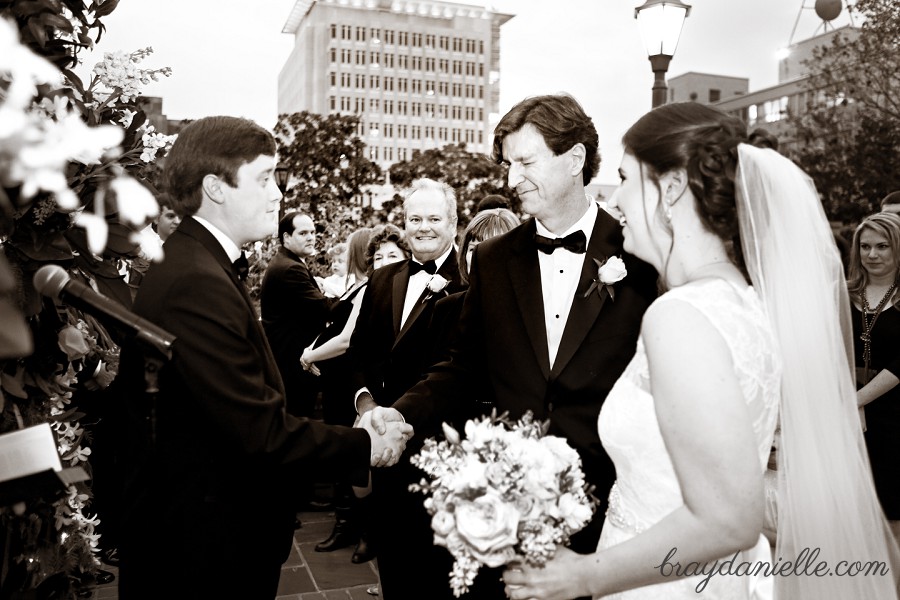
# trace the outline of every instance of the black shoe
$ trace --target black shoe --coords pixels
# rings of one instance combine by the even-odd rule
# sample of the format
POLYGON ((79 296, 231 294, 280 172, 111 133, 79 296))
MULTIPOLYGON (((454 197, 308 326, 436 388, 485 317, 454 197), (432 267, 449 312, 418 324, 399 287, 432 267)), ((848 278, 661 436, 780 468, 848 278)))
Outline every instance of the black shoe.
POLYGON ((359 537, 351 531, 348 525, 344 523, 339 523, 335 525, 329 538, 315 545, 315 552, 330 552, 355 545, 359 541, 359 537))
POLYGON ((304 503, 301 507, 301 512, 326 512, 334 509, 334 505, 332 501, 319 498, 321 499, 312 499, 304 503))
POLYGON ((374 549, 367 541, 364 537, 360 537, 359 541, 351 558, 351 562, 354 564, 361 564, 373 560, 376 556, 374 549))

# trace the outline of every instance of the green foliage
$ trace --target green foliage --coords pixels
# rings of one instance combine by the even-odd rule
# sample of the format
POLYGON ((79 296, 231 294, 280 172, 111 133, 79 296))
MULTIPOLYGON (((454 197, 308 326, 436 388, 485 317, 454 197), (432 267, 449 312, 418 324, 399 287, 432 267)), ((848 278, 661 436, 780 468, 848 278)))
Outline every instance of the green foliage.
POLYGON ((813 178, 822 197, 825 209, 830 219, 852 223, 877 210, 880 199, 888 193, 900 189, 900 51, 900 13, 894 0, 858 0, 854 8, 864 19, 857 34, 837 35, 831 44, 816 51, 808 64, 811 74, 808 84, 809 111, 791 118, 794 143, 789 153, 813 178))
MULTIPOLYGON (((492 161, 487 155, 468 152, 463 143, 413 153, 412 159, 397 163, 390 168, 390 181, 399 188, 407 187, 415 179, 425 177, 446 183, 456 190, 460 225, 464 227, 475 212, 478 202, 487 195, 494 194, 504 196, 509 202, 511 209, 518 214, 521 205, 519 199, 506 185, 506 168, 492 161)), ((384 206, 389 210, 397 207, 398 197, 392 203, 384 206)))

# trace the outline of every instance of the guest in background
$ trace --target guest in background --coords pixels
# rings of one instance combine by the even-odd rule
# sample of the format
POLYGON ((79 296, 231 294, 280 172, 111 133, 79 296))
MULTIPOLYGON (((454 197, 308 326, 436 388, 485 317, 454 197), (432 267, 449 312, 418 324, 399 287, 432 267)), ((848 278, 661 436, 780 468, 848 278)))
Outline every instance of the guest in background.
POLYGON ((367 248, 367 264, 370 272, 392 263, 408 259, 410 254, 410 249, 402 230, 391 224, 375 226, 367 248))
POLYGON ((507 209, 509 208, 509 201, 503 196, 496 194, 491 194, 486 196, 478 203, 476 212, 480 212, 486 210, 496 209, 500 208, 507 209))
POLYGON ((317 280, 325 296, 332 298, 340 298, 354 283, 352 274, 348 272, 347 263, 347 243, 339 242, 326 251, 326 255, 330 261, 332 274, 327 277, 317 280))
MULTIPOLYGON (((304 350, 300 360, 302 368, 321 378, 323 415, 325 423, 352 426, 356 417, 353 405, 354 385, 350 376, 351 364, 346 353, 358 316, 368 278, 367 274, 366 253, 372 229, 362 228, 352 233, 345 244, 347 275, 355 282, 333 308, 329 317, 329 323, 312 344, 304 350)), ((349 481, 335 482, 334 506, 335 522, 331 535, 324 541, 315 546, 316 552, 329 552, 349 546, 356 546, 351 559, 353 563, 367 562, 373 558, 372 549, 365 534, 366 522, 372 516, 365 514, 365 500, 355 500, 349 481)))
POLYGON ((319 381, 301 369, 299 361, 303 351, 325 327, 334 300, 327 298, 319 288, 306 262, 316 255, 315 226, 311 216, 292 210, 282 217, 278 226, 278 238, 281 245, 267 267, 260 288, 260 307, 263 326, 285 385, 289 413, 310 418, 315 411, 319 381))
MULTIPOLYGON (((432 335, 429 326, 434 305, 441 298, 462 289, 456 252, 453 246, 457 220, 456 194, 448 185, 428 179, 414 181, 404 201, 405 233, 413 258, 377 269, 371 274, 357 323, 351 339, 350 353, 357 385, 357 413, 362 414, 379 405, 389 405, 413 385, 430 366, 432 335)), ((371 497, 377 517, 372 523, 383 596, 386 600, 410 598, 452 598, 446 577, 452 567, 451 557, 444 549, 434 546, 431 519, 424 508, 421 495, 408 490, 408 485, 421 480, 421 472, 409 463, 409 453, 394 467, 373 471, 371 497)), ((429 424, 418 439, 420 444, 429 436, 441 432, 438 422, 429 424)), ((374 239, 375 253, 385 246, 374 239)))
POLYGON ((752 145, 761 148, 766 148, 778 151, 779 147, 779 143, 778 138, 767 130, 761 127, 753 130, 749 135, 748 141, 752 145))
POLYGON ((900 331, 900 290, 897 283, 900 270, 900 216, 886 211, 866 217, 855 230, 852 243, 848 276, 848 291, 851 297, 854 347, 857 371, 858 404, 865 409, 865 437, 877 493, 895 537, 900 538, 900 475, 896 464, 900 453, 900 331))
POLYGON ((889 212, 897 214, 900 214, 900 191, 894 191, 885 196, 880 203, 881 212, 889 212))

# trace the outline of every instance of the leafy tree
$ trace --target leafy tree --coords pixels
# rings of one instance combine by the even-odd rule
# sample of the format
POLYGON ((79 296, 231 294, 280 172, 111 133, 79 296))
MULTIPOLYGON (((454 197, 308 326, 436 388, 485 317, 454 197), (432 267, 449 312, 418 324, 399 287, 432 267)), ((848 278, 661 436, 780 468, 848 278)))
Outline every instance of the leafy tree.
POLYGON ((830 219, 853 222, 878 209, 879 200, 888 193, 900 188, 900 52, 900 13, 894 0, 859 0, 850 10, 858 11, 863 21, 858 30, 836 35, 832 43, 816 50, 809 64, 811 74, 808 84, 808 111, 790 118, 795 142, 789 153, 814 179, 830 219))
MULTIPOLYGON (((372 208, 360 206, 364 186, 381 183, 384 179, 380 167, 366 157, 365 144, 356 134, 359 124, 358 116, 336 114, 324 115, 303 111, 298 113, 280 115, 274 131, 277 140, 280 163, 288 169, 290 179, 283 203, 283 210, 300 209, 309 212, 317 224, 320 250, 324 250, 338 242, 345 240, 352 231, 373 221, 372 208)), ((327 275, 325 255, 320 254, 312 268, 318 274, 327 275)), ((266 266, 266 251, 259 254, 261 270, 266 266)))
MULTIPOLYGON (((494 194, 503 196, 507 199, 512 210, 518 214, 521 204, 516 195, 506 185, 506 168, 492 161, 488 156, 467 151, 464 144, 460 143, 413 153, 412 159, 394 164, 390 170, 391 183, 400 188, 410 185, 415 179, 425 177, 444 182, 456 190, 460 225, 464 226, 475 212, 478 202, 487 195, 494 194)), ((390 214, 397 211, 400 202, 398 195, 393 200, 385 203, 382 208, 390 214)))

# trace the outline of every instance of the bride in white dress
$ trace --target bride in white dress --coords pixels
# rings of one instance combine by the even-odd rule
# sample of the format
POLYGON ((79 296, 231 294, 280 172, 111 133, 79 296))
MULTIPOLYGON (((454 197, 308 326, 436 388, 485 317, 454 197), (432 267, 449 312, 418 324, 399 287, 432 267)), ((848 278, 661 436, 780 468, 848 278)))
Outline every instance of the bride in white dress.
POLYGON ((562 547, 543 569, 519 565, 504 572, 509 598, 561 600, 589 595, 620 600, 743 599, 809 600, 896 599, 896 549, 875 496, 856 411, 846 289, 839 255, 811 180, 778 152, 748 146, 743 122, 698 103, 666 105, 645 115, 624 135, 625 154, 620 167, 621 184, 608 204, 624 226, 625 250, 655 266, 668 290, 647 310, 634 358, 609 394, 599 416, 599 435, 618 473, 597 553, 581 556, 562 547), (780 421, 777 546, 773 555, 762 532, 766 503, 764 475, 776 428, 780 421), (880 561, 887 568, 844 577, 841 563, 880 561))

